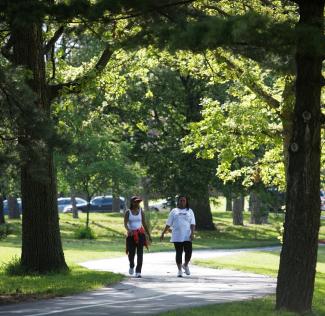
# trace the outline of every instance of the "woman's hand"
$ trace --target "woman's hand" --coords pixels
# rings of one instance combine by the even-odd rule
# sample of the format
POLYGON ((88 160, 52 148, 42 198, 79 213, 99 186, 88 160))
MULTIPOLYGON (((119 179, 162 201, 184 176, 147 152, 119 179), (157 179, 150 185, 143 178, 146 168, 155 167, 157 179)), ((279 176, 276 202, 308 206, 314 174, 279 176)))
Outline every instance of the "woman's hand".
POLYGON ((133 236, 133 231, 129 229, 127 231, 128 236, 133 236))
POLYGON ((193 239, 194 241, 194 232, 191 232, 190 237, 191 242, 193 239))
POLYGON ((162 233, 160 237, 160 241, 163 241, 164 237, 164 233, 162 233))

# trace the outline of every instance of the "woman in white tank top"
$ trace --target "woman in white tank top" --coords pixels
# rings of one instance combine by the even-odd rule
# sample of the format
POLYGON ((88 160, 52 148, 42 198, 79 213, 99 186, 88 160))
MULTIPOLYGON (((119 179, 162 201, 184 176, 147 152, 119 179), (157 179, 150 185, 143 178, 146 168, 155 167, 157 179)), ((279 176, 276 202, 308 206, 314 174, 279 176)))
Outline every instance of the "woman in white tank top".
POLYGON ((139 205, 142 200, 139 196, 133 196, 131 199, 130 209, 126 211, 124 218, 124 225, 127 231, 126 246, 126 253, 128 254, 129 264, 130 262, 129 270, 129 274, 132 275, 134 274, 134 262, 135 254, 137 253, 136 277, 141 278, 141 272, 143 260, 143 247, 148 246, 145 233, 147 234, 151 243, 151 237, 145 220, 145 216, 142 210, 139 205))

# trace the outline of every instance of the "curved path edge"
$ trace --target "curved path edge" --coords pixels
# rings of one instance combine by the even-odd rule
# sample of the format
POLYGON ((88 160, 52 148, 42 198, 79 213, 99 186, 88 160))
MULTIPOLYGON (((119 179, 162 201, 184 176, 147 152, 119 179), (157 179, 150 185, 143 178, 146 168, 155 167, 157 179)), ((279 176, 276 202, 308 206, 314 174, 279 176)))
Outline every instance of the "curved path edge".
MULTIPOLYGON (((117 258, 89 261, 79 264, 89 269, 121 273, 128 276, 123 281, 110 287, 103 288, 99 290, 66 297, 18 304, 1 306, 0 315, 19 315, 30 316, 61 315, 72 316, 105 315, 127 316, 132 315, 150 315, 180 308, 185 308, 203 305, 245 300, 262 297, 275 292, 276 279, 262 275, 224 269, 213 269, 190 265, 191 275, 180 278, 176 277, 176 266, 174 260, 174 252, 160 252, 156 253, 145 253, 141 280, 127 275, 128 267, 128 261, 126 256, 117 258)), ((225 250, 210 249, 206 250, 194 250, 192 259, 203 259, 235 254, 245 251, 270 251, 280 249, 279 247, 266 247, 260 248, 225 250)))

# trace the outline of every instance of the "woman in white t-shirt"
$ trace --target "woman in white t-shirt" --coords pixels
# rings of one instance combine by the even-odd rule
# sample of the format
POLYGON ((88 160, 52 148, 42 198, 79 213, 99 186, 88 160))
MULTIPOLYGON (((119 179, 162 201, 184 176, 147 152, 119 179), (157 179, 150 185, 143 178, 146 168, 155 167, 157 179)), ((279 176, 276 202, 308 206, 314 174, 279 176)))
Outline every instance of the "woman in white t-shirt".
POLYGON ((160 240, 163 240, 165 233, 171 229, 172 229, 172 233, 171 242, 173 241, 176 252, 176 262, 178 269, 177 277, 182 277, 182 267, 187 275, 190 275, 190 271, 188 265, 191 258, 192 252, 192 241, 194 238, 195 223, 196 225, 194 213, 189 207, 188 200, 186 196, 179 196, 176 208, 172 209, 167 220, 166 225, 161 235, 160 240), (182 262, 183 251, 185 252, 185 256, 184 265, 182 262))

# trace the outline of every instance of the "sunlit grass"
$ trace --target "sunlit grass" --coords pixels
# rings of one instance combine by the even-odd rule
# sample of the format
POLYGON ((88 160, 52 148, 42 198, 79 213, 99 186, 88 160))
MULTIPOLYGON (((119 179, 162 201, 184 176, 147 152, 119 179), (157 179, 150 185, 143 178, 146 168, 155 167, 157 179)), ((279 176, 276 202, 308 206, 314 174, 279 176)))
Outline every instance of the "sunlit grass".
MULTIPOLYGON (((62 295, 84 291, 100 287, 115 281, 115 277, 110 273, 90 271, 82 269, 76 264, 89 260, 117 257, 125 255, 125 231, 123 223, 123 213, 90 213, 90 225, 98 238, 94 240, 78 240, 74 238, 74 230, 86 223, 86 214, 80 213, 78 219, 73 219, 71 214, 60 214, 60 226, 65 258, 71 270, 70 274, 60 275, 47 275, 39 278, 33 277, 13 277, 5 276, 2 269, 0 268, 0 295, 23 295, 35 295, 39 296, 56 295, 62 295), (71 280, 71 287, 62 281, 62 288, 59 281, 54 287, 52 282, 53 278, 71 280), (46 286, 47 282, 53 285, 46 286)), ((214 248, 218 249, 233 248, 243 248, 273 245, 278 245, 279 228, 282 224, 284 214, 270 214, 270 224, 264 225, 249 225, 249 212, 244 213, 244 226, 233 226, 231 213, 213 210, 213 219, 217 229, 213 231, 198 231, 193 245, 195 249, 202 248, 214 248)), ((0 240, 0 266, 9 261, 15 256, 19 257, 21 252, 21 220, 7 220, 12 232, 6 239, 0 240)), ((174 250, 173 246, 169 241, 169 234, 162 243, 158 240, 167 218, 169 212, 146 214, 153 227, 152 233, 153 241, 149 251, 159 251, 174 250)), ((325 254, 320 253, 320 265, 324 266, 325 254)), ((323 224, 320 235, 325 237, 325 229, 323 224)), ((268 273, 259 269, 260 273, 268 273)))
POLYGON ((44 275, 9 276, 4 274, 2 270, 0 270, 0 301, 5 302, 9 302, 17 300, 17 299, 33 297, 42 298, 67 295, 95 289, 120 281, 123 277, 122 275, 108 272, 93 271, 83 268, 80 266, 70 264, 70 271, 65 273, 52 273, 44 275))

